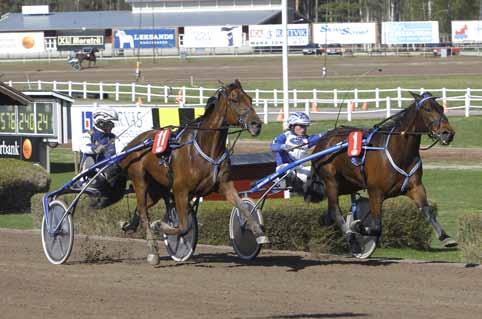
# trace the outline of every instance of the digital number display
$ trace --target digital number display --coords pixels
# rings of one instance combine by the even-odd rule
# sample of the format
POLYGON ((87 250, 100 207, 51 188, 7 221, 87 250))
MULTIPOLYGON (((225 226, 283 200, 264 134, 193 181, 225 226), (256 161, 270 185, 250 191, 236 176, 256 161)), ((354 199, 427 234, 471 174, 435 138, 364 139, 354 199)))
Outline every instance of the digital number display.
POLYGON ((36 103, 37 121, 37 134, 54 134, 54 120, 53 103, 36 103))
POLYGON ((21 106, 20 104, 18 107, 18 133, 34 133, 35 131, 35 120, 33 105, 21 106))
POLYGON ((17 128, 16 122, 17 124, 16 117, 15 106, 11 105, 2 105, 4 106, 0 106, 0 132, 3 133, 16 133, 16 126, 17 128))
POLYGON ((0 133, 38 135, 53 135, 55 132, 56 118, 54 110, 55 103, 45 102, 38 102, 24 106, 20 105, 0 105, 0 133))

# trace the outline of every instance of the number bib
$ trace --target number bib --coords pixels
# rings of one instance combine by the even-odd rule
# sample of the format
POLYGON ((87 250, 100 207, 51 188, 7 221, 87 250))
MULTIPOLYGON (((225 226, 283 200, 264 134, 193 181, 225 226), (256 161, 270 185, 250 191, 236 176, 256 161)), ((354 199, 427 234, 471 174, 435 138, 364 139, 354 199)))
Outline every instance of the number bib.
POLYGON ((160 154, 164 152, 168 148, 170 135, 171 135, 171 130, 169 129, 165 129, 156 133, 154 140, 154 142, 152 148, 152 153, 155 154, 160 154))
POLYGON ((362 150, 362 146, 363 132, 361 131, 354 131, 349 134, 348 139, 348 155, 351 157, 356 157, 360 155, 362 150))

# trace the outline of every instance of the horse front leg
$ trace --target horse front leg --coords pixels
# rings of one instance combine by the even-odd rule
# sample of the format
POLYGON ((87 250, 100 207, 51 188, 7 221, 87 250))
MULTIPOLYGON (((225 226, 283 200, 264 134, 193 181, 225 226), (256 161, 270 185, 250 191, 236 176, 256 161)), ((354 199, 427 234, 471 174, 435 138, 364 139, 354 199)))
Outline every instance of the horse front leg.
POLYGON ((133 181, 136 193, 137 205, 137 213, 138 213, 141 225, 145 228, 148 251, 147 258, 148 264, 155 265, 159 264, 159 260, 158 245, 150 226, 148 212, 147 208, 148 204, 147 183, 144 181, 138 182, 134 179, 133 181))
POLYGON ((246 221, 246 225, 255 237, 258 244, 265 244, 269 243, 269 239, 265 234, 258 222, 254 219, 249 210, 240 198, 238 193, 232 181, 228 181, 230 182, 221 183, 219 190, 221 194, 225 196, 226 200, 236 207, 242 214, 246 221))
POLYGON ((338 193, 338 186, 336 182, 330 179, 325 181, 326 188, 325 189, 325 193, 327 198, 328 204, 328 212, 322 217, 324 225, 331 225, 335 221, 338 226, 342 231, 345 235, 348 231, 348 228, 347 228, 345 220, 342 214, 339 206, 338 193))
POLYGON ((433 212, 433 208, 428 204, 427 197, 425 187, 421 184, 412 185, 406 195, 413 200, 414 200, 418 208, 421 212, 425 218, 430 224, 436 233, 437 237, 442 243, 443 246, 448 248, 451 247, 455 247, 458 245, 457 241, 450 237, 444 230, 437 220, 433 212))
MULTIPOLYGON (((182 235, 188 232, 189 228, 187 215, 189 211, 189 195, 187 191, 177 191, 173 189, 173 193, 176 211, 177 216, 180 224, 176 227, 174 227, 161 220, 154 221, 151 228, 161 232, 167 235, 176 235, 174 236, 182 235)), ((164 200, 166 204, 166 209, 170 209, 171 202, 170 198, 165 196, 164 200)))

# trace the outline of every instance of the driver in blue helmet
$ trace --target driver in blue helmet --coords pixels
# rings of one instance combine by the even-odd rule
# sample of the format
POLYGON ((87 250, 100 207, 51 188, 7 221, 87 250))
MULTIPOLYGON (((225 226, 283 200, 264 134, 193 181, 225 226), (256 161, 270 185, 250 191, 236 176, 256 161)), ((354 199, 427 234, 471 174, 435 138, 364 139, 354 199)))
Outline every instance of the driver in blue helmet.
MULTIPOLYGON (((317 143, 324 135, 324 133, 309 135, 307 133, 307 129, 311 122, 310 116, 303 112, 295 112, 290 115, 288 119, 288 130, 287 130, 275 137, 271 145, 271 150, 275 153, 275 157, 278 170, 292 162, 303 158, 309 155, 309 149, 317 144, 317 143)), ((292 169, 294 170, 286 177, 287 183, 290 186, 298 193, 303 193, 303 187, 311 173, 311 166, 307 165, 300 165, 292 169)))

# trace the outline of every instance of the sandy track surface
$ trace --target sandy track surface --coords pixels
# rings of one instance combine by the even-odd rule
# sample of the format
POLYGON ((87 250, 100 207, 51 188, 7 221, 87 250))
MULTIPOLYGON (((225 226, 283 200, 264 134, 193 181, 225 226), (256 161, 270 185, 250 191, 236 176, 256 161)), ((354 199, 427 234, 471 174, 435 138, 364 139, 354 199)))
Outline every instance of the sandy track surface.
POLYGON ((39 232, 0 230, 0 312, 2 318, 175 318, 425 318, 477 318, 482 312, 482 268, 465 268, 459 264, 394 262, 378 260, 360 261, 349 258, 324 256, 316 257, 301 253, 263 252, 257 260, 249 263, 240 262, 227 248, 201 246, 193 260, 179 265, 168 259, 162 259, 159 267, 154 268, 144 263, 145 243, 138 240, 106 240, 78 237, 69 264, 60 266, 50 265, 43 254, 39 232))

